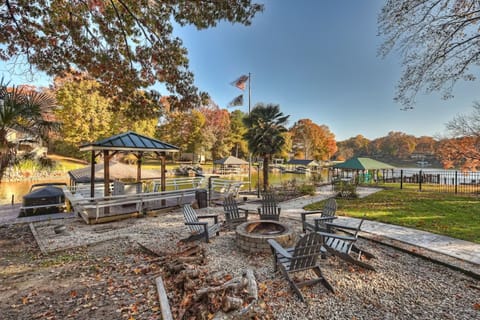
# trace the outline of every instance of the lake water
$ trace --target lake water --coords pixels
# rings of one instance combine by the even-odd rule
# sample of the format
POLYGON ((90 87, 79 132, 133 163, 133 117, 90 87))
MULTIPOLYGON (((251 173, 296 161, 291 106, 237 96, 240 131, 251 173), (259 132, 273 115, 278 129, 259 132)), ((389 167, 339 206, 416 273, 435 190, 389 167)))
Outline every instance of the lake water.
POLYGON ((22 197, 29 192, 30 189, 33 184, 42 183, 48 183, 52 182, 57 183, 67 183, 68 181, 66 177, 64 178, 50 179, 38 181, 33 181, 11 182, 0 182, 0 204, 11 204, 13 196, 14 203, 18 203, 22 202, 22 197))
MULTIPOLYGON (((13 196, 14 203, 18 203, 22 202, 22 197, 29 192, 30 189, 33 184, 52 182, 59 183, 63 182, 68 184, 68 179, 66 174, 65 177, 36 181, 8 182, 0 182, 0 204, 10 204, 13 196)), ((288 173, 281 173, 273 172, 269 174, 269 180, 271 185, 280 185, 289 181, 295 180, 297 184, 301 184, 304 181, 310 179, 311 175, 288 173)), ((242 180, 248 183, 248 175, 243 175, 241 176, 218 176, 222 179, 235 180, 242 180)), ((258 176, 255 170, 252 170, 251 180, 251 190, 255 191, 257 187, 258 176)), ((248 190, 248 184, 242 190, 248 190)))

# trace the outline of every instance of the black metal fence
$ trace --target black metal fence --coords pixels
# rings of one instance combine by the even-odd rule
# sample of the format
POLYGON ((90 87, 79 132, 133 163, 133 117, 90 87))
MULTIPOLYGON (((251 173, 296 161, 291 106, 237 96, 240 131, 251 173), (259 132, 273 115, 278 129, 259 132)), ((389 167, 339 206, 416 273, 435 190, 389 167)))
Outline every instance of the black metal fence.
POLYGON ((480 172, 465 172, 450 170, 445 170, 423 169, 418 170, 412 169, 395 169, 384 175, 377 176, 377 182, 382 182, 386 184, 393 183, 400 184, 400 188, 406 187, 417 186, 419 190, 427 190, 443 192, 458 193, 480 193, 480 172))

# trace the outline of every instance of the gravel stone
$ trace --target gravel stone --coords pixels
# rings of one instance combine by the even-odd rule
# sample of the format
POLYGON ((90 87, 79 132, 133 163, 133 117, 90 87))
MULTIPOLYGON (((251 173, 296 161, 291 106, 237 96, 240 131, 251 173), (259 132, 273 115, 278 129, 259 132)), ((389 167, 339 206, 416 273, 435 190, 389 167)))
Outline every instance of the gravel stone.
MULTIPOLYGON (((358 245, 374 254, 376 258, 369 261, 378 271, 365 270, 335 257, 319 260, 324 274, 336 291, 333 295, 321 283, 301 289, 308 303, 302 303, 291 291, 287 282, 280 273, 274 273, 271 254, 267 253, 247 254, 237 248, 234 231, 222 230, 221 235, 212 239, 210 244, 205 244, 207 251, 207 266, 212 272, 223 271, 236 275, 248 268, 253 268, 258 283, 264 287, 264 293, 260 296, 277 319, 448 319, 480 319, 480 282, 460 272, 411 254, 365 239, 358 239, 358 245)), ((188 236, 187 230, 183 223, 183 216, 179 209, 168 213, 162 213, 155 217, 133 219, 100 225, 85 225, 80 219, 34 223, 34 227, 38 235, 37 239, 49 252, 126 237, 131 240, 154 245, 161 251, 174 250, 179 240, 188 236), (59 224, 66 224, 66 233, 56 235, 52 227, 59 224)), ((301 232, 300 221, 280 218, 282 222, 291 225, 298 237, 301 232)), ((210 209, 198 209, 199 213, 218 213, 221 221, 221 208, 210 209)), ((304 276, 314 276, 307 272, 304 276)))

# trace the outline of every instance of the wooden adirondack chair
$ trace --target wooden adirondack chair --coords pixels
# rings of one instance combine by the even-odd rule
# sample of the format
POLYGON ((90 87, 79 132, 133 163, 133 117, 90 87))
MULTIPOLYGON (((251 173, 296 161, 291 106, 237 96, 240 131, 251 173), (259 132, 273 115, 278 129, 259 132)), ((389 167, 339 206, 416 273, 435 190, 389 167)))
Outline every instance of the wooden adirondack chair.
POLYGON ((225 217, 225 221, 227 226, 230 230, 234 230, 238 225, 247 221, 248 219, 248 210, 243 208, 238 207, 237 203, 234 197, 231 195, 223 199, 223 204, 225 217))
POLYGON ((261 207, 258 208, 258 213, 260 217, 260 220, 274 220, 279 221, 280 214, 281 208, 279 207, 275 198, 275 194, 272 192, 265 192, 262 197, 262 202, 261 207))
POLYGON ((362 257, 369 259, 376 257, 374 255, 366 251, 360 249, 356 244, 358 238, 358 234, 365 219, 362 219, 356 227, 352 227, 331 223, 326 223, 329 232, 316 232, 323 237, 324 249, 329 253, 339 257, 344 260, 370 270, 375 270, 375 268, 366 262, 362 261, 362 257))
POLYGON ((324 223, 331 222, 338 217, 335 216, 337 208, 337 203, 335 198, 329 198, 324 205, 323 210, 315 211, 301 212, 302 225, 302 229, 304 233, 308 230, 309 231, 325 231, 328 229, 324 223), (316 217, 311 221, 307 220, 307 215, 312 215, 314 214, 320 214, 320 217, 316 217))
POLYGON ((208 244, 210 237, 217 235, 218 236, 221 225, 218 223, 218 219, 217 215, 206 215, 198 216, 194 209, 188 204, 185 204, 182 209, 184 215, 185 221, 185 225, 190 229, 191 235, 184 241, 190 241, 199 239, 204 238, 208 244), (198 220, 211 217, 214 221, 214 223, 210 225, 206 222, 201 222, 198 220))
POLYGON ((325 279, 317 262, 319 256, 321 252, 323 237, 316 233, 309 233, 300 239, 293 248, 285 249, 279 243, 272 239, 268 240, 272 251, 274 263, 274 269, 276 272, 278 266, 289 282, 292 288, 302 301, 305 302, 305 299, 300 290, 301 287, 314 284, 321 281, 331 292, 335 292, 333 288, 327 280, 325 279), (316 278, 308 280, 298 280, 290 275, 305 270, 312 270, 317 276, 316 278))

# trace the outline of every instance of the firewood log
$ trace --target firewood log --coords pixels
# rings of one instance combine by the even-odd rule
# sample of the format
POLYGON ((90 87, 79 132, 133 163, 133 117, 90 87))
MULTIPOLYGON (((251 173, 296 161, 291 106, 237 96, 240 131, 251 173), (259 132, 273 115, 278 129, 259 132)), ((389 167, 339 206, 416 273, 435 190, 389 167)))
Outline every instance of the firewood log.
POLYGON ((240 309, 242 307, 243 303, 243 299, 236 297, 229 296, 225 296, 222 302, 222 309, 224 312, 228 312, 234 310, 240 309))
POLYGON ((248 298, 247 298, 249 302, 258 300, 258 289, 257 284, 254 273, 252 269, 247 269, 244 274, 245 279, 246 277, 247 282, 246 287, 248 294, 248 298))

